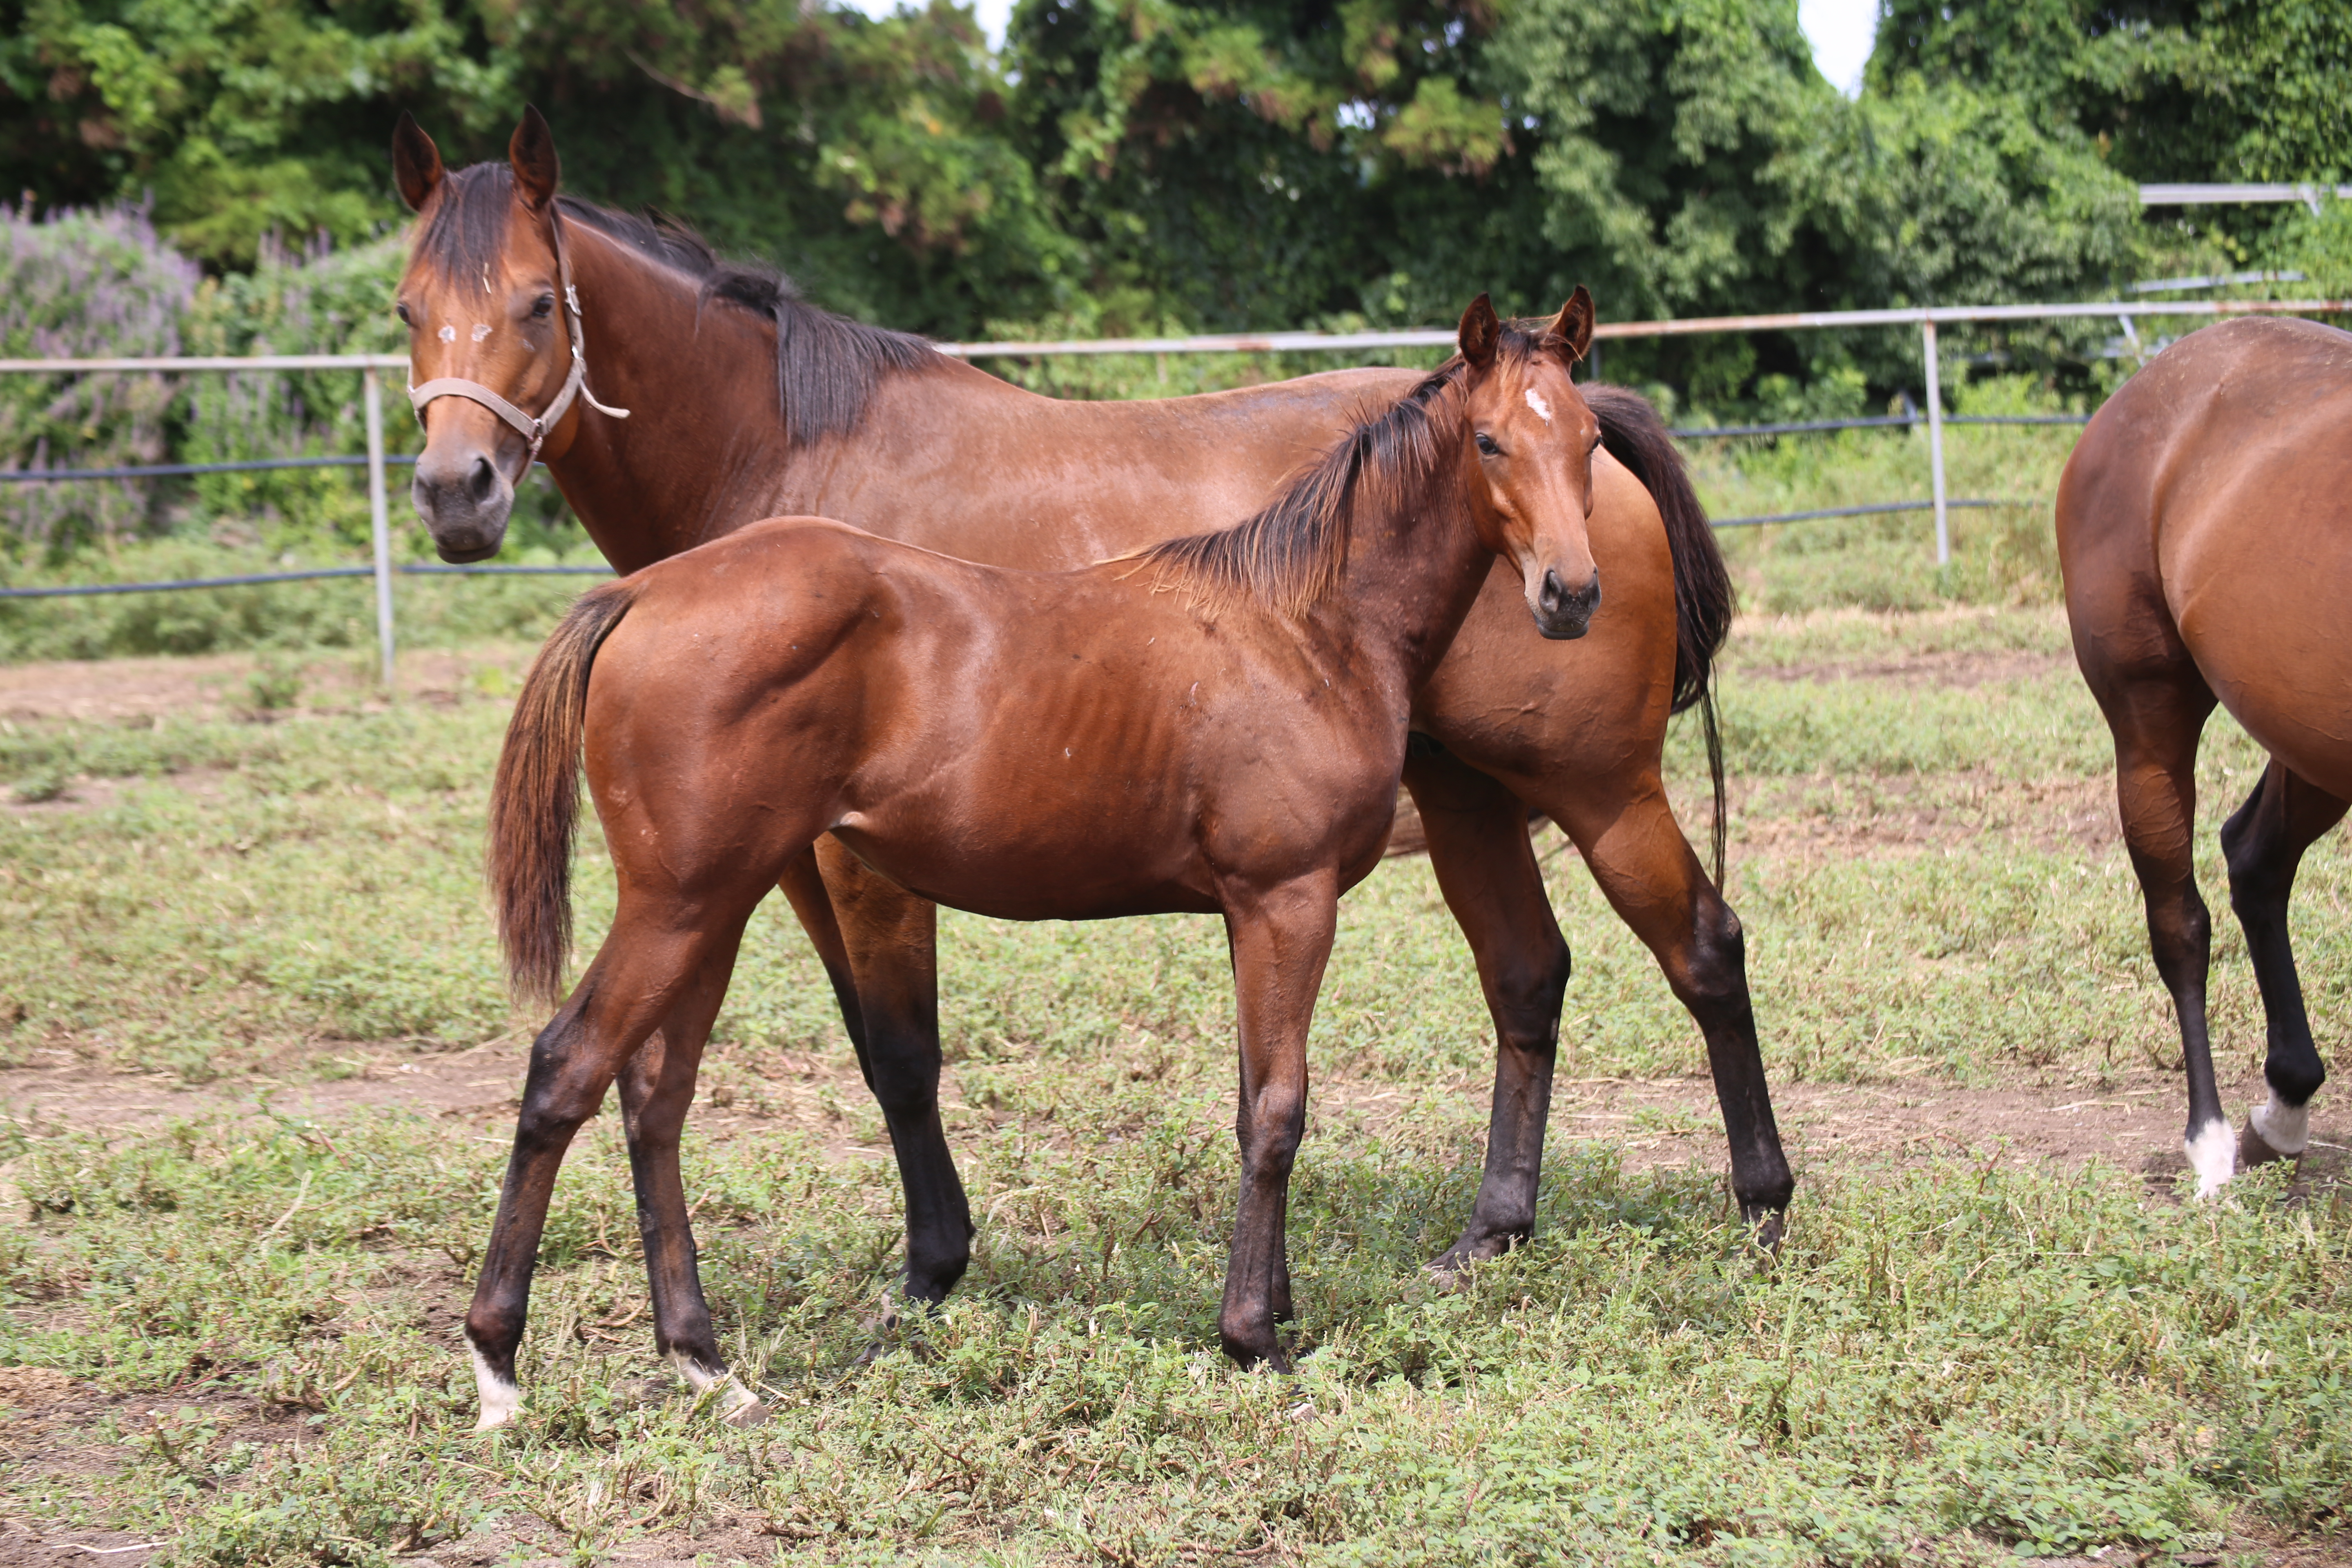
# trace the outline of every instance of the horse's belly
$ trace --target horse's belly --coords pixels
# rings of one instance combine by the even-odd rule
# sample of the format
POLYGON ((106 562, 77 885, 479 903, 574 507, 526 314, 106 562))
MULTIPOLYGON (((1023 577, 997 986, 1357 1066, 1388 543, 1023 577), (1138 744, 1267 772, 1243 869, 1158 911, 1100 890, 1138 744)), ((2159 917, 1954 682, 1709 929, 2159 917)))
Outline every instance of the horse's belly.
POLYGON ((1080 816, 1036 810, 940 809, 930 804, 906 801, 872 813, 856 813, 833 829, 835 837, 881 875, 931 901, 985 916, 1011 920, 1089 920, 1150 913, 1216 911, 1213 888, 1181 824, 1155 822, 1151 812, 1123 814, 1106 809, 1080 816))

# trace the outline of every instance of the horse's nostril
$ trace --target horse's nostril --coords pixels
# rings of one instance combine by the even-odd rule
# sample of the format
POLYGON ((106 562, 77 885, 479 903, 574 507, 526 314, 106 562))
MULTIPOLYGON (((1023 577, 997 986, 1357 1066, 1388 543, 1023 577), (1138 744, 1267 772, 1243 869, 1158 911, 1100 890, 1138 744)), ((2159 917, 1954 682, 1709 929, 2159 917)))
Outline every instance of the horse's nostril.
POLYGON ((478 458, 468 477, 469 488, 477 502, 487 502, 494 495, 497 486, 497 475, 495 469, 486 458, 478 458))
POLYGON ((1547 568, 1540 590, 1540 600, 1548 609, 1558 607, 1565 597, 1565 590, 1556 568, 1547 568))

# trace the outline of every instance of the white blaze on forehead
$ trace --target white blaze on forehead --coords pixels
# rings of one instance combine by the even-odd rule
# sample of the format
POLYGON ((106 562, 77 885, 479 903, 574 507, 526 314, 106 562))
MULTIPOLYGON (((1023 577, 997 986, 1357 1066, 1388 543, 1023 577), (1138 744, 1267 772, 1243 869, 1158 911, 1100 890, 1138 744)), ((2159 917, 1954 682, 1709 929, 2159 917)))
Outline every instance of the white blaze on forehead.
POLYGON ((1553 416, 1550 405, 1534 388, 1526 388, 1522 394, 1528 406, 1547 424, 1552 423, 1553 416))
POLYGON ((436 335, 440 341, 446 343, 453 342, 456 339, 456 331, 453 325, 445 324, 439 330, 436 335))
POLYGON ((488 323, 476 323, 471 330, 470 338, 473 342, 479 343, 490 334, 492 328, 488 323))

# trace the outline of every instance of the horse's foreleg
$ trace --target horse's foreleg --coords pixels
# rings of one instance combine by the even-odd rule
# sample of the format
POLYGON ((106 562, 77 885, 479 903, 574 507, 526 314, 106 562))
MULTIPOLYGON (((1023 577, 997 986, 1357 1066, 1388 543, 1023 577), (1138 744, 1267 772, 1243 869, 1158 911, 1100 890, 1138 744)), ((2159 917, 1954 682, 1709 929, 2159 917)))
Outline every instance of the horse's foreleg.
POLYGON ((658 1029, 621 1071, 619 1085, 651 1295, 657 1348, 698 1393, 714 1393, 718 1413, 731 1425, 749 1426, 765 1418, 766 1409, 726 1368, 702 1289, 679 1164, 680 1136, 692 1101, 699 1061, 734 963, 735 945, 729 942, 713 951, 658 1029))
POLYGON ((2118 805, 2127 850, 2142 890, 2155 964, 2175 1005, 2189 1085, 2189 1111, 2184 1147, 2205 1195, 2218 1190, 2234 1172, 2235 1145, 2218 1095, 2208 1036, 2206 990, 2210 962, 2210 920, 2194 875, 2195 759, 2201 729, 2216 700, 2186 660, 2158 674, 2119 675, 2087 664, 2084 671, 2113 732, 2116 754, 2118 805))
POLYGON ((882 1110, 899 1169, 906 1201, 908 1249, 904 1289, 911 1300, 935 1302, 943 1299, 968 1267, 972 1229, 967 1198, 947 1145, 939 1109, 940 1055, 937 994, 936 907, 879 877, 830 837, 818 841, 818 860, 844 941, 863 1029, 856 1040, 864 1077, 882 1110))
POLYGON ((514 1362, 524 1328, 537 1251, 558 1170, 579 1127, 594 1113, 617 1073, 672 1008, 702 963, 709 938, 674 926, 647 930, 625 920, 616 926, 568 1002, 534 1042, 507 1175, 467 1322, 481 1403, 479 1430, 511 1420, 520 1405, 514 1362))
POLYGON ((1230 900, 1225 914, 1236 987, 1240 1079, 1236 1124, 1242 1170, 1235 1225, 1218 1325, 1226 1352, 1245 1367, 1265 1363, 1288 1370, 1276 1327, 1277 1309, 1287 1305, 1286 1205, 1289 1178, 1304 1128, 1307 1088, 1307 1043, 1314 1006, 1336 932, 1337 879, 1325 874, 1230 900))
POLYGON ((2287 916, 2292 885, 2303 854, 2315 840, 2346 816, 2347 802, 2307 783, 2273 758, 2251 796, 2225 825, 2221 835, 2229 867, 2232 905, 2244 931, 2264 1006, 2269 1041, 2264 1074, 2271 1091, 2268 1103, 2253 1110, 2239 1137, 2238 1156, 2248 1167, 2303 1153, 2308 1140, 2308 1102, 2326 1078, 2313 1039, 2290 942, 2287 916))
POLYGON ((1442 1277, 1506 1251, 1532 1230, 1550 1096, 1561 1002, 1570 970, 1570 953, 1555 921, 1529 841, 1526 805, 1505 786, 1445 752, 1412 757, 1404 769, 1441 891, 1470 944, 1496 1034, 1496 1061, 1484 1173, 1472 1215, 1460 1237, 1429 1267, 1442 1277))
POLYGON ((1758 1037, 1745 967, 1744 933, 1738 917, 1707 877, 1674 817, 1662 783, 1654 772, 1616 789, 1587 780, 1553 809, 1553 816, 1575 841, 1605 898, 1656 958, 1672 989, 1700 1027, 1727 1134, 1733 1194, 1762 1246, 1777 1246, 1794 1182, 1777 1127, 1758 1037))

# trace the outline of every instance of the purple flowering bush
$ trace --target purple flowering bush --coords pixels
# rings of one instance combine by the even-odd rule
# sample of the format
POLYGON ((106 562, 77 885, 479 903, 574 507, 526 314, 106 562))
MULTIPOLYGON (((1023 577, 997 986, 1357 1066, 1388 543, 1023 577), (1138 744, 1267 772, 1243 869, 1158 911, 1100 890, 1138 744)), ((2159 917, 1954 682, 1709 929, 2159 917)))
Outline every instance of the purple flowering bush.
MULTIPOLYGON (((128 207, 57 212, 40 217, 0 204, 0 353, 9 357, 117 357, 168 355, 182 352, 182 319, 199 285, 199 268, 160 240, 144 210, 128 207)), ((0 470, 103 468, 164 460, 174 388, 170 379, 155 374, 0 376, 0 470)), ((141 481, 8 482, 0 485, 0 549, 16 559, 56 559, 94 542, 110 546, 163 526, 158 493, 141 481)))

